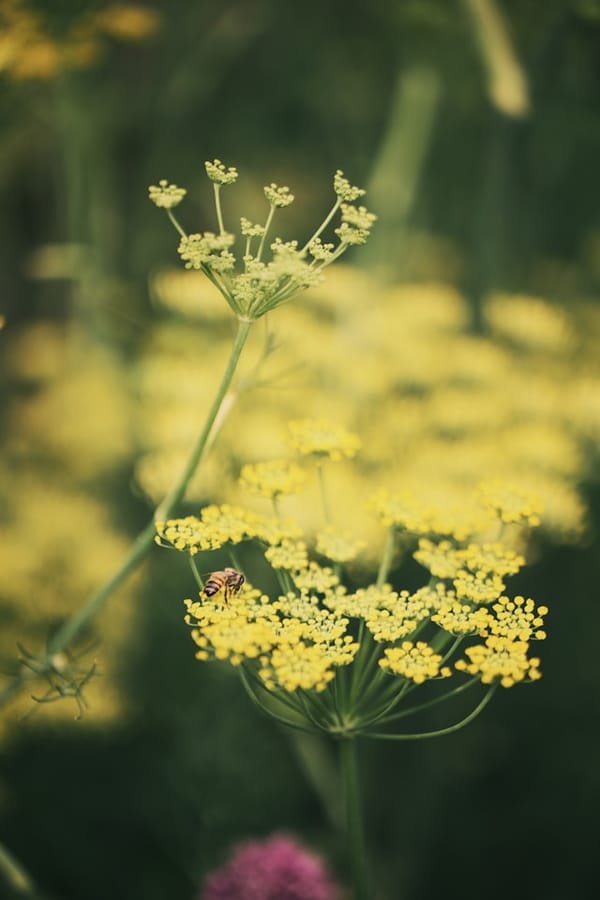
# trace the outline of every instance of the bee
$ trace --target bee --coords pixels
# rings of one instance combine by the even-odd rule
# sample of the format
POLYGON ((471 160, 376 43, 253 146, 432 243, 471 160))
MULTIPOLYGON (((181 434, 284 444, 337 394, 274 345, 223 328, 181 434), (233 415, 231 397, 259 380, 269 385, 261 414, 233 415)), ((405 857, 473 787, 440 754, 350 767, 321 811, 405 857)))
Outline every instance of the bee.
POLYGON ((223 589, 224 602, 227 603, 229 598, 230 593, 237 594, 246 580, 244 575, 232 567, 227 567, 222 570, 216 571, 210 574, 205 584, 203 592, 206 597, 211 597, 216 594, 223 589))

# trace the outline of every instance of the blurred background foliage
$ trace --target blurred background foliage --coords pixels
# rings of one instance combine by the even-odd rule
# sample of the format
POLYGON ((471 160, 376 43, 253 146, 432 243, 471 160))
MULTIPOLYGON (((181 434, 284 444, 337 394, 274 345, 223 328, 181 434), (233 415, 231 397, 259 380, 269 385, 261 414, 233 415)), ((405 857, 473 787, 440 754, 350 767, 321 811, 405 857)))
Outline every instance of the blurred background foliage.
MULTIPOLYGON (((191 231, 213 227, 212 202, 202 163, 216 156, 239 168, 241 180, 226 196, 226 216, 257 216, 264 182, 288 183, 298 200, 281 218, 285 238, 308 235, 328 207, 334 169, 369 189, 367 203, 380 217, 372 240, 320 287, 272 317, 276 346, 254 377, 265 346, 257 328, 239 381, 242 390, 191 490, 188 508, 238 497, 237 477, 242 464, 281 455, 286 419, 299 415, 330 415, 361 433, 364 449, 357 466, 340 470, 334 496, 341 521, 360 527, 374 553, 380 536, 362 501, 383 485, 454 503, 484 476, 508 475, 540 494, 547 512, 528 567, 510 586, 551 607, 541 684, 503 694, 469 730, 430 744, 363 747, 369 832, 383 897, 428 900, 443 888, 448 897, 595 896, 594 815, 600 799, 597 716, 600 688, 595 649, 600 405, 600 220, 598 212, 600 5, 596 0, 418 0, 279 3, 274 0, 158 0, 137 5, 76 0, 3 0, 0 4, 0 195, 1 538, 0 659, 8 678, 20 659, 40 650, 60 621, 112 572, 178 470, 214 390, 233 330, 225 307, 197 275, 178 268, 175 233, 147 200, 147 186, 165 177, 189 189, 180 217, 191 231)), ((0 756, 0 836, 52 899, 71 900, 189 898, 238 839, 291 829, 326 855, 344 880, 342 847, 303 768, 311 749, 257 716, 228 672, 195 662, 180 603, 194 588, 180 560, 156 550, 59 665, 88 681, 82 698, 37 706, 27 692, 2 713, 0 756)), ((313 501, 286 507, 310 525, 313 501)))

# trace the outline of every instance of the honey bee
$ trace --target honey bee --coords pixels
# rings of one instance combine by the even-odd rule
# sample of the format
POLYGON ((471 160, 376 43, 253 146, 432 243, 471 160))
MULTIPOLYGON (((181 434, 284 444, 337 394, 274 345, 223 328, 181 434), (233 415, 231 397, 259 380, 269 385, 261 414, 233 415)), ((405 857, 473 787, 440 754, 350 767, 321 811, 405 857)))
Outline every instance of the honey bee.
POLYGON ((211 597, 216 594, 223 589, 224 602, 227 603, 231 593, 237 594, 246 580, 244 575, 232 567, 227 567, 222 570, 211 573, 206 582, 203 591, 206 597, 211 597))

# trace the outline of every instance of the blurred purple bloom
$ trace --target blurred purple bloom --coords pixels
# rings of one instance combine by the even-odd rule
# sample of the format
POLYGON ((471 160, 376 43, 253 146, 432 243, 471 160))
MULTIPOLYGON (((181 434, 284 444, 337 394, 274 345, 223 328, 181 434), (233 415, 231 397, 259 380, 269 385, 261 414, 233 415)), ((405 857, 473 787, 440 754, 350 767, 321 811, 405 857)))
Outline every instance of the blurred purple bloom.
POLYGON ((334 881, 325 864, 318 855, 304 848, 294 838, 283 835, 277 835, 261 841, 250 841, 239 846, 224 866, 210 875, 205 884, 201 900, 338 900, 341 896, 340 888, 334 881))

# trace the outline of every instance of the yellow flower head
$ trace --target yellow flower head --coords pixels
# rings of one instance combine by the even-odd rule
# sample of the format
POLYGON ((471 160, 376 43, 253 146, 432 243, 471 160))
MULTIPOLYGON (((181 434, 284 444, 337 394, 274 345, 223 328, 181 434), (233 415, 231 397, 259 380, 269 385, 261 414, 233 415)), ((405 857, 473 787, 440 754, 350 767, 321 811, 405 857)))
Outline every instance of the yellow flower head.
POLYGON ((295 494, 301 492, 306 482, 307 475, 302 468, 293 462, 280 460, 246 465, 241 469, 240 484, 252 493, 271 499, 283 495, 295 494))
POLYGON ((270 621, 264 619, 252 621, 234 608, 227 607, 219 620, 204 625, 202 629, 192 629, 192 637, 199 649, 196 655, 201 659, 227 660, 233 665, 239 665, 246 659, 256 659, 277 641, 275 627, 270 621))
POLYGON ((459 577, 464 570, 481 577, 492 575, 502 576, 516 573, 525 563, 525 558, 499 543, 471 543, 465 548, 458 548, 452 541, 444 540, 437 543, 422 537, 419 541, 418 550, 413 554, 415 559, 427 568, 436 577, 446 579, 459 577))
POLYGON ((548 612, 547 607, 543 606, 536 608, 533 600, 518 596, 513 599, 502 595, 492 607, 495 616, 490 615, 485 633, 505 637, 511 640, 528 641, 533 639, 544 640, 547 634, 543 631, 544 617, 548 612))
POLYGON ((498 680, 503 687, 511 687, 515 684, 526 679, 531 681, 537 680, 542 676, 539 670, 540 660, 536 658, 528 658, 527 654, 529 646, 526 641, 514 641, 507 637, 492 635, 486 639, 485 644, 471 646, 464 651, 469 661, 462 659, 454 664, 459 671, 465 671, 472 675, 480 674, 482 683, 489 684, 498 680))
POLYGON ((227 542, 235 544, 245 540, 254 538, 260 535, 264 525, 264 518, 258 514, 243 508, 226 504, 219 505, 210 505, 202 510, 202 522, 211 535, 214 541, 223 544, 227 542))
POLYGON ((389 648, 384 651, 384 656, 379 662, 380 666, 394 674, 400 675, 421 685, 425 680, 438 677, 446 677, 450 676, 450 670, 445 667, 440 667, 443 658, 438 654, 426 643, 422 641, 415 643, 405 640, 400 647, 389 648))
POLYGON ((418 549, 413 555, 415 559, 431 572, 436 577, 444 579, 452 578, 457 575, 463 564, 460 554, 455 545, 446 539, 437 543, 425 538, 420 538, 418 545, 418 549))
POLYGON ((533 527, 539 525, 542 508, 537 496, 512 484, 498 481, 483 482, 479 488, 479 493, 482 503, 494 512, 504 524, 523 523, 533 527))
POLYGON ((238 173, 236 167, 227 167, 217 158, 213 162, 205 161, 205 170, 210 180, 217 185, 227 185, 235 183, 238 177, 238 173))
POLYGON ((281 644, 273 650, 269 656, 261 657, 259 675, 268 688, 282 687, 286 691, 292 692, 298 689, 322 691, 334 676, 333 665, 327 654, 320 645, 310 645, 302 641, 286 644, 281 644))
POLYGON ((499 294, 487 299, 484 309, 484 318, 494 331, 513 342, 528 349, 556 352, 564 352, 573 348, 574 336, 564 311, 558 305, 552 305, 541 298, 532 296, 499 294))
POLYGON ((479 572, 475 574, 462 569, 453 581, 454 588, 458 599, 467 600, 476 604, 491 603, 499 597, 504 588, 504 583, 498 575, 479 572))
POLYGON ((430 611, 438 611, 443 604, 457 600, 454 590, 449 590, 443 582, 437 582, 423 586, 413 593, 412 598, 421 602, 428 607, 430 611))
POLYGON ((456 635, 464 635, 477 633, 483 635, 491 617, 487 609, 482 608, 474 609, 471 605, 455 601, 442 604, 437 612, 431 616, 431 620, 445 630, 456 635))
POLYGON ((303 455, 334 461, 339 461, 345 458, 352 458, 360 448, 361 442, 357 435, 334 423, 323 419, 302 419, 289 422, 289 439, 291 446, 303 455))
POLYGON ((472 543, 465 548, 459 551, 459 557, 464 567, 474 573, 487 575, 494 574, 501 576, 516 574, 525 563, 525 557, 497 542, 480 544, 472 543))
POLYGON ((269 547, 265 552, 265 557, 274 569, 285 569, 292 572, 304 570, 308 565, 308 552, 306 544, 302 541, 287 539, 283 539, 279 544, 269 547))
POLYGON ((165 179, 161 179, 158 185, 152 185, 148 188, 149 194, 149 198, 158 208, 170 209, 176 207, 183 199, 187 192, 185 188, 179 188, 176 184, 171 184, 165 179))
POLYGON ((433 523, 432 510, 415 498, 407 494, 395 495, 384 489, 376 493, 371 499, 370 506, 386 527, 395 527, 412 533, 421 534, 431 532, 433 523))
POLYGON ((305 569, 299 572, 295 572, 293 576, 296 587, 302 591, 312 591, 318 593, 324 594, 334 588, 339 584, 339 577, 335 574, 331 568, 321 566, 312 560, 305 569))
POLYGON ((354 559, 362 549, 366 546, 365 542, 355 538, 346 532, 342 532, 331 526, 329 526, 317 534, 316 539, 316 551, 334 562, 342 563, 354 559))
POLYGON ((427 618, 429 614, 429 609, 419 601, 413 601, 408 592, 403 591, 392 609, 374 609, 365 618, 367 627, 376 641, 381 642, 394 642, 413 633, 420 622, 427 618))
POLYGON ((399 594, 386 584, 381 587, 373 585, 366 588, 361 588, 352 594, 347 594, 342 591, 328 594, 325 599, 326 604, 340 614, 356 618, 366 618, 378 609, 393 609, 398 602, 399 594))
POLYGON ((202 521, 197 516, 188 516, 183 518, 166 520, 166 522, 156 522, 157 535, 155 539, 159 546, 166 542, 176 549, 182 551, 186 551, 193 555, 202 550, 209 550, 218 549, 223 545, 220 541, 214 538, 210 531, 202 521))

